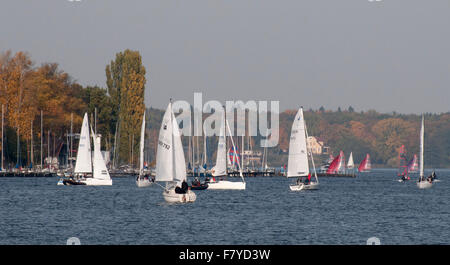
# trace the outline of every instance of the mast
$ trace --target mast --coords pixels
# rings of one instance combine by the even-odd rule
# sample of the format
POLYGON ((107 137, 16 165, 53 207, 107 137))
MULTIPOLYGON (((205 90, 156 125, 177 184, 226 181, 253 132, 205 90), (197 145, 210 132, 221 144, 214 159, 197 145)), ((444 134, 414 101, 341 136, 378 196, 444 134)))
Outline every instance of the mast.
POLYGON ((41 109, 41 133, 40 137, 41 139, 40 154, 41 158, 40 160, 41 168, 41 172, 43 168, 43 112, 41 109))
POLYGON ((1 169, 3 172, 4 168, 4 144, 3 140, 4 134, 4 106, 2 103, 2 125, 1 134, 2 132, 1 139, 1 169))
POLYGON ((73 168, 72 161, 73 161, 72 157, 73 143, 73 113, 71 113, 71 119, 70 136, 70 157, 69 155, 70 161, 70 168, 73 168))
POLYGON ((229 132, 233 148, 235 150, 234 155, 236 158, 236 162, 237 162, 240 174, 240 176, 243 182, 245 182, 243 175, 243 173, 240 161, 237 160, 236 153, 236 147, 234 143, 231 131, 228 123, 227 120, 225 122, 229 132))
MULTIPOLYGON (((230 160, 229 159, 229 153, 227 147, 227 140, 226 133, 227 123, 226 114, 226 110, 225 106, 223 106, 224 112, 224 124, 223 131, 225 140, 224 142, 226 153, 226 161, 230 160)), ((228 163, 227 162, 225 167, 226 169, 226 174, 228 174, 228 163)), ((231 138, 231 133, 230 136, 231 138)))
POLYGON ((95 106, 94 113, 94 134, 97 135, 97 109, 95 106))
MULTIPOLYGON (((315 164, 312 152, 310 148, 308 148, 308 144, 306 145, 307 147, 307 151, 309 154, 311 158, 313 168, 315 177, 316 178, 316 182, 318 183, 318 179, 316 170, 315 165, 315 164)), ((304 126, 306 135, 306 139, 308 139, 309 138, 306 124, 305 120, 303 117, 304 126)), ((303 111, 303 106, 302 108, 302 113, 303 111)))
POLYGON ((117 138, 118 124, 118 120, 116 123, 116 126, 114 138, 114 145, 113 158, 112 165, 115 170, 116 164, 115 165, 116 158, 116 152, 117 144, 116 146, 117 142, 117 138))
MULTIPOLYGON (((50 157, 50 130, 48 130, 48 157, 50 157)), ((50 168, 50 163, 49 165, 49 170, 50 168)))
POLYGON ((19 168, 20 154, 20 137, 19 135, 20 129, 18 126, 17 131, 17 165, 19 168))
POLYGON ((206 135, 204 135, 204 144, 203 142, 204 148, 204 162, 203 166, 204 164, 206 167, 207 163, 207 152, 206 139, 206 135))
POLYGON ((245 129, 244 131, 244 135, 242 136, 241 143, 242 141, 241 146, 242 144, 241 152, 241 156, 242 166, 244 166, 244 152, 245 148, 243 147, 245 147, 244 143, 245 133, 245 129))
POLYGON ((424 117, 422 113, 422 119, 420 135, 420 175, 421 179, 423 178, 424 174, 424 117))
POLYGON ((33 146, 33 120, 31 120, 31 147, 30 152, 31 164, 32 168, 34 164, 34 158, 33 151, 34 153, 33 146))
POLYGON ((69 166, 69 148, 70 150, 69 141, 69 135, 67 131, 66 132, 66 143, 67 155, 66 166, 66 170, 69 166))

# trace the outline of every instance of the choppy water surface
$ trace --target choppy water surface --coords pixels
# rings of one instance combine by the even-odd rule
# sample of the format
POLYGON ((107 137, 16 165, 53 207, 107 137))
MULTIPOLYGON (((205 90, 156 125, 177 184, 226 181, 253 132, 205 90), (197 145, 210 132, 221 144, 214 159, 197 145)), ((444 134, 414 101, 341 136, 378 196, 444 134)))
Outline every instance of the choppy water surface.
POLYGON ((374 170, 355 179, 345 178, 320 178, 320 191, 290 192, 288 186, 291 180, 281 177, 265 177, 247 178, 247 191, 196 191, 197 200, 194 204, 173 205, 165 204, 160 187, 137 188, 133 178, 114 178, 112 187, 56 186, 57 178, 0 178, 0 244, 65 244, 68 237, 78 237, 82 244, 365 244, 369 237, 378 237, 382 244, 450 244, 450 170, 436 171, 442 181, 427 190, 419 190, 413 181, 399 184, 394 170, 374 170))

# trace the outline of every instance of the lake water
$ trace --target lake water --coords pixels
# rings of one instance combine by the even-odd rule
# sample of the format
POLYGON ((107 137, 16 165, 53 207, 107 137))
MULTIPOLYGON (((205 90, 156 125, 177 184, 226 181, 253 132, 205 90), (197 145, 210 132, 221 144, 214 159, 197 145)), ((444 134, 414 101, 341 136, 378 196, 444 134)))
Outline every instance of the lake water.
POLYGON ((382 244, 450 244, 450 170, 437 170, 440 181, 429 190, 418 190, 414 181, 398 183, 395 170, 375 170, 370 173, 363 174, 354 179, 348 178, 320 178, 320 190, 314 191, 291 192, 288 186, 291 181, 283 177, 265 177, 247 178, 247 191, 217 191, 213 190, 195 191, 198 199, 194 204, 170 205, 164 202, 161 188, 155 185, 148 188, 137 188, 133 178, 114 178, 111 187, 56 186, 57 178, 0 178, 0 244, 65 244, 69 237, 78 237, 82 244, 365 244, 369 237, 378 237, 382 244))

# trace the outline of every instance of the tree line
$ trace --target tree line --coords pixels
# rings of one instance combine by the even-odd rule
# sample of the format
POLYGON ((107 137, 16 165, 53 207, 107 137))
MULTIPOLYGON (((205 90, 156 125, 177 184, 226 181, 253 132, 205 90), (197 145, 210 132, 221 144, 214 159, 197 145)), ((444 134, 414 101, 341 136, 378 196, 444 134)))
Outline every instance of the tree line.
POLYGON ((29 54, 21 51, 14 53, 7 51, 0 54, 0 103, 3 107, 4 126, 2 150, 5 158, 6 165, 16 164, 23 166, 33 163, 40 163, 40 139, 42 134, 44 145, 44 157, 58 155, 64 152, 64 144, 72 126, 74 134, 79 132, 85 111, 90 114, 90 122, 93 123, 93 114, 97 109, 97 132, 102 134, 102 148, 110 151, 115 141, 119 147, 115 153, 118 163, 126 163, 130 159, 129 154, 138 146, 139 125, 144 109, 145 74, 146 70, 142 63, 142 59, 138 51, 125 50, 116 54, 115 58, 106 66, 107 88, 92 86, 84 87, 73 80, 69 74, 60 69, 57 63, 44 63, 36 67, 29 54), (41 133, 41 112, 43 117, 43 130, 41 133), (32 141, 34 149, 30 148, 32 141))
MULTIPOLYGON (((90 86, 84 87, 76 82, 55 63, 44 63, 36 67, 27 53, 6 51, 0 54, 0 102, 4 111, 4 146, 0 146, 5 156, 5 162, 15 164, 17 160, 24 166, 32 161, 31 144, 33 138, 33 147, 34 163, 40 163, 40 116, 43 112, 43 127, 44 157, 63 152, 66 136, 70 131, 71 121, 75 133, 79 132, 84 113, 89 112, 91 124, 95 110, 97 114, 97 130, 102 136, 102 149, 113 151, 113 147, 118 146, 112 156, 116 165, 133 163, 137 164, 140 124, 145 107, 144 98, 146 69, 143 65, 142 58, 138 51, 126 50, 117 54, 105 67, 106 87, 90 86)), ((394 167, 398 166, 398 151, 401 146, 405 144, 409 157, 419 152, 419 133, 421 116, 415 114, 379 113, 374 110, 356 112, 353 107, 343 110, 332 111, 323 108, 305 111, 305 118, 310 135, 317 137, 329 146, 333 155, 337 155, 341 149, 348 155, 352 151, 356 161, 361 161, 366 153, 370 153, 373 164, 394 167)), ((450 113, 433 114, 428 112, 425 116, 425 165, 437 167, 448 167, 450 163, 450 113)), ((269 161, 274 166, 281 166, 287 162, 286 153, 289 146, 290 129, 297 110, 288 110, 280 113, 279 145, 269 150, 269 161)), ((154 163, 158 136, 163 110, 147 108, 146 160, 154 163)), ((211 136, 208 140, 208 158, 214 162, 217 139, 211 136)), ((254 137, 254 149, 259 150, 260 137, 254 137)), ((187 136, 183 141, 187 147, 187 136)))

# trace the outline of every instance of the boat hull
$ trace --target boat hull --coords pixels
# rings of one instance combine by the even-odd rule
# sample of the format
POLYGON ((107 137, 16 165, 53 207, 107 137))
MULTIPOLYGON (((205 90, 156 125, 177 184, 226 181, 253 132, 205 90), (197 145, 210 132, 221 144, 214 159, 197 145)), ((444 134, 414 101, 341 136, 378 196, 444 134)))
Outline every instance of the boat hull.
POLYGON ((246 183, 244 182, 238 182, 226 181, 220 180, 222 181, 208 183, 208 189, 213 190, 245 190, 246 188, 246 183))
MULTIPOLYGON (((66 180, 61 181, 63 182, 63 185, 87 185, 83 182, 71 179, 68 179, 66 180)), ((61 182, 58 182, 58 185, 60 185, 59 183, 61 182)))
POLYGON ((209 185, 207 184, 201 184, 199 185, 191 185, 191 190, 204 190, 208 189, 209 185))
POLYGON ((171 203, 185 203, 194 202, 196 199, 196 194, 190 190, 186 191, 188 192, 184 194, 180 194, 176 193, 174 189, 169 189, 171 190, 167 190, 163 191, 163 196, 166 202, 171 203))
POLYGON ((290 185, 290 190, 293 191, 310 190, 317 190, 319 187, 319 183, 314 182, 310 182, 312 183, 306 185, 306 184, 303 183, 298 185, 297 184, 293 185, 290 185))
POLYGON ((148 187, 152 185, 154 183, 148 179, 142 179, 138 178, 136 181, 136 183, 137 187, 141 187, 140 188, 144 187, 148 187))
POLYGON ((417 187, 420 189, 424 189, 431 188, 432 186, 432 182, 426 181, 419 181, 421 182, 417 182, 417 187))
POLYGON ((112 184, 112 180, 110 179, 102 179, 90 178, 86 178, 88 179, 80 180, 81 183, 83 183, 88 186, 111 186, 112 184))

